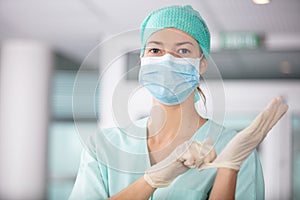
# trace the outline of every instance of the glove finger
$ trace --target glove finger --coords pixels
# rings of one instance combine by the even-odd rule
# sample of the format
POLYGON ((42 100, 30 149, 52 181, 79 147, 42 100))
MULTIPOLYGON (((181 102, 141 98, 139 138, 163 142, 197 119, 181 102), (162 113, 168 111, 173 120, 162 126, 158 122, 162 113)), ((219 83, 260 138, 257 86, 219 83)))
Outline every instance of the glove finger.
POLYGON ((202 148, 203 144, 197 141, 195 141, 192 146, 190 150, 191 153, 194 159, 194 167, 197 167, 203 163, 203 160, 204 156, 203 158, 202 148))
POLYGON ((209 152, 206 154, 203 160, 203 163, 209 163, 215 160, 216 158, 216 152, 214 148, 210 148, 209 152))
POLYGON ((269 108, 268 107, 270 114, 269 112, 269 116, 268 116, 266 121, 263 125, 261 130, 264 134, 263 138, 268 132, 267 130, 269 129, 270 125, 275 117, 280 105, 282 101, 282 97, 278 97, 274 99, 273 100, 274 103, 271 104, 269 108))
POLYGON ((197 149, 199 156, 198 155, 198 160, 196 160, 196 165, 198 168, 204 163, 208 163, 212 161, 216 158, 216 153, 214 147, 211 145, 213 140, 211 139, 213 138, 206 138, 202 145, 200 142, 197 142, 197 149))
POLYGON ((195 157, 191 154, 190 150, 185 152, 183 152, 185 153, 181 156, 179 160, 187 167, 191 168, 195 168, 195 157))
POLYGON ((186 141, 176 148, 177 152, 177 160, 181 162, 188 167, 192 167, 193 166, 195 162, 192 154, 191 153, 190 149, 192 148, 193 144, 193 142, 191 141, 186 141))
POLYGON ((278 106, 276 106, 278 102, 277 103, 277 98, 275 98, 271 100, 267 106, 254 120, 245 130, 247 132, 249 131, 250 134, 264 133, 261 131, 267 128, 264 127, 267 127, 270 123, 272 120, 274 116, 271 116, 277 113, 273 110, 278 106))
POLYGON ((189 147, 188 151, 187 151, 182 155, 181 159, 183 162, 183 164, 190 168, 194 168, 199 166, 199 164, 203 162, 203 156, 201 152, 202 143, 201 145, 201 143, 197 141, 193 141, 189 147))
POLYGON ((275 116, 269 126, 267 132, 269 132, 272 128, 281 118, 287 111, 288 110, 288 106, 285 104, 286 105, 281 105, 277 111, 277 114, 276 112, 275 116))
POLYGON ((201 147, 201 152, 203 155, 204 159, 204 163, 207 162, 211 162, 215 157, 215 153, 216 155, 214 147, 212 146, 213 140, 212 138, 206 138, 206 139, 201 147))
POLYGON ((257 130, 260 130, 265 122, 267 120, 266 115, 268 115, 268 110, 266 109, 262 111, 261 111, 252 122, 249 126, 248 126, 242 131, 244 132, 251 133, 249 134, 257 132, 257 130))
POLYGON ((195 160, 191 159, 187 160, 184 162, 183 163, 186 167, 191 168, 195 168, 196 167, 195 160))
POLYGON ((273 119, 276 113, 281 101, 281 98, 279 97, 272 99, 269 103, 265 110, 263 111, 265 120, 263 124, 262 122, 262 125, 259 130, 261 131, 265 129, 273 119))

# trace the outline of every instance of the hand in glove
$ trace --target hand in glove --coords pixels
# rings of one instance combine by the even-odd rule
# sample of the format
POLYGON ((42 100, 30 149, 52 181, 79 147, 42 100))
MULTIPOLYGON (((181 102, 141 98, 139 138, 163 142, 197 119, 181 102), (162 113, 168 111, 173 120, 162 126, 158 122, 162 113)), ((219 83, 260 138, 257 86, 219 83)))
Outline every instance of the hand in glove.
POLYGON ((216 154, 214 148, 210 145, 210 141, 206 140, 203 144, 197 141, 187 141, 178 146, 169 156, 160 162, 150 167, 144 174, 144 178, 148 184, 155 188, 164 187, 168 186, 176 177, 182 174, 191 168, 200 167, 203 163, 210 162, 215 159, 216 154))
POLYGON ((282 105, 282 97, 277 97, 271 101, 264 111, 261 112, 250 125, 243 130, 238 133, 226 146, 223 150, 212 163, 206 163, 200 167, 200 169, 216 167, 217 168, 229 168, 239 170, 241 164, 253 151, 263 140, 272 128, 286 112, 288 108, 287 104, 282 105))

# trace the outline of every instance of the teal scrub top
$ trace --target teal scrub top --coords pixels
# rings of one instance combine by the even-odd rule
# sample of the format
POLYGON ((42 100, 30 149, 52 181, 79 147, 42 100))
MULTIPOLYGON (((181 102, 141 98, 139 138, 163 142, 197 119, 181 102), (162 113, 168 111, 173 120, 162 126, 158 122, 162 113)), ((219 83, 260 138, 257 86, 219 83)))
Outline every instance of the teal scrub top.
MULTIPOLYGON (((114 195, 130 185, 144 174, 144 171, 150 167, 150 162, 148 153, 146 123, 147 125, 147 118, 145 118, 124 129, 116 128, 110 128, 93 135, 86 144, 81 156, 81 162, 75 183, 69 199, 81 200, 86 199, 94 200, 99 199, 105 199, 114 195)), ((158 188, 153 194, 150 199, 159 200, 167 200, 186 199, 191 200, 208 199, 216 176, 217 169, 207 169, 199 172, 197 169, 190 169, 185 173, 177 177, 168 187, 162 188, 158 188)), ((264 199, 264 182, 261 164, 259 158, 258 154, 255 150, 243 163, 238 174, 235 198, 239 200, 264 199)), ((215 148, 218 155, 230 140, 236 133, 236 131, 228 129, 209 120, 193 135, 192 140, 204 141, 207 136, 212 132, 219 132, 217 141, 215 143, 215 148)))

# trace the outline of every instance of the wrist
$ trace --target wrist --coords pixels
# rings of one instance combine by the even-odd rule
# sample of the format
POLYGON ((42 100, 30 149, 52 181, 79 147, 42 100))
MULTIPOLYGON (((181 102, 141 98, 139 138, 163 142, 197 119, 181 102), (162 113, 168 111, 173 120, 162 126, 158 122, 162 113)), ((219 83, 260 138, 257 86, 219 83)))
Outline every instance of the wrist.
POLYGON ((161 188, 169 186, 172 183, 168 181, 153 181, 153 180, 150 176, 149 174, 145 173, 143 177, 144 181, 151 187, 155 189, 157 188, 161 188))
POLYGON ((222 174, 222 176, 225 176, 229 178, 229 177, 233 176, 237 176, 237 175, 239 171, 238 169, 229 168, 221 167, 223 168, 218 168, 218 173, 222 174))

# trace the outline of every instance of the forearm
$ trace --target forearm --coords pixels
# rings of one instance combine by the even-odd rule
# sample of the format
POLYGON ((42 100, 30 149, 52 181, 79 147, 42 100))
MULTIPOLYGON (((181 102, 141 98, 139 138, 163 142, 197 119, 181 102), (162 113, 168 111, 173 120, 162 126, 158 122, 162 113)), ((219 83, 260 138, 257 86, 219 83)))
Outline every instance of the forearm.
POLYGON ((219 168, 217 174, 210 196, 209 200, 220 200, 218 199, 227 200, 231 200, 235 199, 235 192, 237 179, 238 171, 236 170, 231 169, 227 168, 219 168))
POLYGON ((131 199, 138 200, 148 200, 153 193, 153 192, 157 189, 152 187, 144 180, 143 176, 136 181, 130 185, 126 188, 115 195, 109 198, 109 200, 120 200, 118 199, 127 200, 133 200, 131 199))

